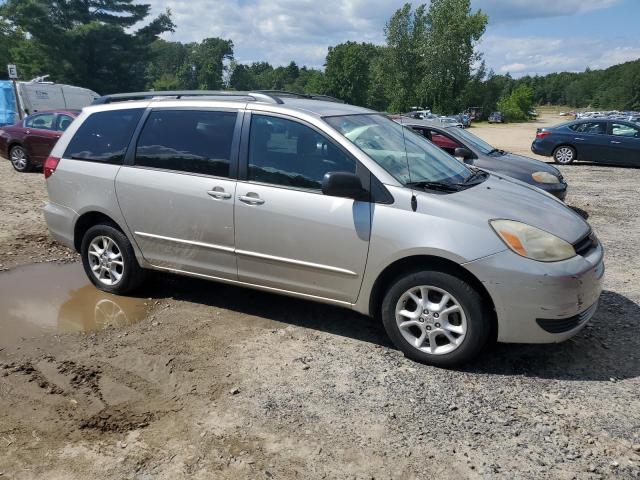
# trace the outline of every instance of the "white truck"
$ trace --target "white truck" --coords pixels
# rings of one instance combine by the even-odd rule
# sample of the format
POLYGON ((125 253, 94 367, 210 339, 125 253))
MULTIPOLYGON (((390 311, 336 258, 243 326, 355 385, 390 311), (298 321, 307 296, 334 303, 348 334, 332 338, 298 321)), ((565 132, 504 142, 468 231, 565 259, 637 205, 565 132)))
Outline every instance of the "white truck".
POLYGON ((16 122, 28 115, 41 111, 60 109, 80 109, 91 104, 99 95, 95 92, 85 88, 45 81, 47 76, 36 78, 28 82, 22 81, 13 82, 9 81, 0 81, 0 125, 16 122))

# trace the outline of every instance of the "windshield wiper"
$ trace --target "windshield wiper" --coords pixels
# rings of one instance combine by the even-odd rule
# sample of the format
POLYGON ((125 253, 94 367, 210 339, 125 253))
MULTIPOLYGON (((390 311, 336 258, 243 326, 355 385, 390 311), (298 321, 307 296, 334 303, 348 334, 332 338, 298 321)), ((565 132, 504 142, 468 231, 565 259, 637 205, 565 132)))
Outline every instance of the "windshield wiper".
POLYGON ((507 152, 501 149, 493 148, 492 150, 488 152, 488 155, 491 155, 495 153, 499 153, 501 155, 505 155, 507 152))
POLYGON ((461 185, 469 185, 474 179, 478 179, 482 181, 486 178, 487 174, 487 173, 481 170, 472 170, 472 171, 471 175, 464 180, 461 185))
POLYGON ((409 187, 426 188, 436 190, 451 192, 459 191, 462 184, 455 184, 443 182, 433 181, 416 181, 414 182, 410 182, 405 184, 405 186, 409 187))

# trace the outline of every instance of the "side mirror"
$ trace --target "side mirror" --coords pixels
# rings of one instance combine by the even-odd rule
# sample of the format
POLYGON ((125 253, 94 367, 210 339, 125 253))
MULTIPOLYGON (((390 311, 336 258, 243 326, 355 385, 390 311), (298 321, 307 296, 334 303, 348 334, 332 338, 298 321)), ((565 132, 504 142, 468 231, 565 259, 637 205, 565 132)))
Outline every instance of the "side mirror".
POLYGON ((355 174, 347 172, 327 172, 324 176, 322 183, 322 191, 324 195, 330 196, 350 198, 355 200, 368 201, 369 199, 369 194, 363 187, 360 178, 355 174))
POLYGON ((465 163, 469 163, 469 161, 473 158, 473 154, 472 153, 469 149, 462 147, 457 147, 459 148, 455 148, 454 155, 454 156, 458 158, 462 158, 465 163))

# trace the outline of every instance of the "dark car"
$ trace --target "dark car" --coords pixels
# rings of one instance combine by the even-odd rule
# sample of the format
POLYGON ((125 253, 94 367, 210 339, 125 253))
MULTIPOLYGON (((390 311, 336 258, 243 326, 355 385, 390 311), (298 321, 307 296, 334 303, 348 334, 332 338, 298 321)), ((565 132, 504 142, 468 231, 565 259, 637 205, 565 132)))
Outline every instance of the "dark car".
POLYGON ((599 118, 595 119, 591 118, 572 121, 548 128, 537 129, 536 137, 531 146, 531 150, 538 155, 552 156, 556 163, 566 165, 578 160, 635 166, 640 166, 640 125, 628 121, 599 118))
POLYGON ((500 112, 494 112, 489 115, 488 120, 489 123, 502 123, 504 122, 504 118, 502 113, 500 112))
POLYGON ((466 130, 454 127, 437 125, 429 122, 397 117, 396 121, 413 129, 450 154, 463 159, 464 163, 514 178, 544 190, 562 200, 566 197, 567 185, 560 171, 551 165, 537 160, 503 151, 495 148, 466 130))
POLYGON ((16 124, 0 128, 0 155, 4 156, 10 160, 15 170, 25 172, 37 168, 41 168, 53 147, 64 131, 79 114, 79 110, 58 110, 54 111, 41 112, 28 116, 16 124))

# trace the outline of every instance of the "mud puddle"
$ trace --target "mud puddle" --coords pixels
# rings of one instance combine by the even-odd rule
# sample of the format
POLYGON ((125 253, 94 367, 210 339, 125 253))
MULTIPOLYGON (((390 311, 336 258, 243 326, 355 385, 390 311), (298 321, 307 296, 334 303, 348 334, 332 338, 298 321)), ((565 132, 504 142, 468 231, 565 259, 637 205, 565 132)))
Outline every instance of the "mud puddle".
POLYGON ((44 263, 17 268, 0 274, 0 350, 12 348, 23 339, 55 333, 102 330, 107 327, 123 327, 144 319, 148 311, 144 298, 136 298, 116 296, 98 290, 87 279, 81 264, 62 264, 44 263))

